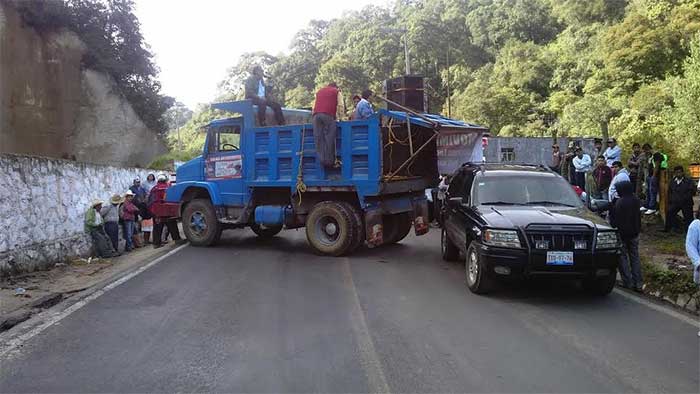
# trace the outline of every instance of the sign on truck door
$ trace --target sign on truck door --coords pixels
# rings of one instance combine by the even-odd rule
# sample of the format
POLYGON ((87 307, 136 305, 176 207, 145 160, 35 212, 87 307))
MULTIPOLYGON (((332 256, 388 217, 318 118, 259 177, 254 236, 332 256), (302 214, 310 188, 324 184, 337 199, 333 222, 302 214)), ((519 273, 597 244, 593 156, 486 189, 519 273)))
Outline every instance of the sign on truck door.
POLYGON ((243 173, 244 174, 243 160, 240 148, 241 132, 242 125, 238 124, 228 124, 220 126, 214 126, 209 129, 206 161, 205 170, 205 179, 216 184, 218 188, 223 203, 227 206, 240 206, 244 205, 243 173))

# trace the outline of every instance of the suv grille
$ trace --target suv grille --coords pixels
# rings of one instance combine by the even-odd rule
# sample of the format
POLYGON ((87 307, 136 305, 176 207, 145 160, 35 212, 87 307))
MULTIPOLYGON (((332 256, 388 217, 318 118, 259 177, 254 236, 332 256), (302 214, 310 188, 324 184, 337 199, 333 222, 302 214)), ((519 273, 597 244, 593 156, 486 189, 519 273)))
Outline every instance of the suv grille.
POLYGON ((527 239, 532 249, 537 250, 567 251, 584 250, 592 250, 593 238, 593 232, 587 227, 572 226, 554 229, 546 226, 529 226, 526 230, 527 239))

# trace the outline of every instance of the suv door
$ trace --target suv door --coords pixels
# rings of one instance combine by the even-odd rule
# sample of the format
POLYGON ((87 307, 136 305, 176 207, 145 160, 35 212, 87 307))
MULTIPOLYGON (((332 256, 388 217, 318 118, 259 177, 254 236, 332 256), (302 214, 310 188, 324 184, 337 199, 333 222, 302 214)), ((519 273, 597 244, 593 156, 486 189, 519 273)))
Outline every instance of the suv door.
POLYGON ((469 220, 468 210, 470 210, 471 187, 473 182, 473 173, 470 171, 465 171, 460 169, 453 177, 449 185, 447 192, 445 208, 445 224, 446 233, 455 245, 461 250, 466 252, 467 227, 469 220), (454 199, 461 198, 461 203, 454 199))
POLYGON ((243 206, 245 199, 245 189, 243 185, 243 176, 244 172, 242 156, 240 149, 242 124, 238 122, 233 122, 229 124, 210 127, 207 138, 207 150, 205 170, 205 181, 217 184, 222 203, 227 206, 243 206))

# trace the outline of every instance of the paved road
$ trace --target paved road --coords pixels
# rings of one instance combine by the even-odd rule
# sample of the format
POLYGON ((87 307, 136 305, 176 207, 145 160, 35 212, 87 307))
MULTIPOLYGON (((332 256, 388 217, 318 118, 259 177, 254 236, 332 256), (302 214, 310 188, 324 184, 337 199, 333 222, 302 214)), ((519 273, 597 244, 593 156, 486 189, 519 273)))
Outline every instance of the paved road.
POLYGON ((439 258, 437 230, 425 237, 407 239, 403 244, 363 252, 350 258, 328 258, 311 255, 301 231, 287 231, 273 242, 259 242, 248 230, 231 233, 217 248, 201 249, 188 247, 105 294, 28 341, 17 355, 0 361, 0 392, 173 392, 180 391, 255 392, 641 392, 699 392, 698 328, 615 294, 605 299, 590 299, 571 285, 546 286, 543 290, 524 285, 486 297, 471 295, 463 284, 463 266, 443 263, 439 258))

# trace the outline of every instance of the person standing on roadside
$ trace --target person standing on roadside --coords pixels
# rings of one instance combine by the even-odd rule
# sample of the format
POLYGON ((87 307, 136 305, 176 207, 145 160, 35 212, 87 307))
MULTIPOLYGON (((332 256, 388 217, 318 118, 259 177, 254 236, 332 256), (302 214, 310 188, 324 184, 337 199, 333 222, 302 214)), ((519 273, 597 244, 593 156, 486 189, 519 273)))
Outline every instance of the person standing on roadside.
POLYGON ((562 165, 561 171, 561 175, 571 184, 575 184, 575 180, 574 169, 572 161, 575 156, 575 146, 573 141, 568 143, 567 150, 564 156, 564 161, 562 165))
POLYGON ((682 231, 689 226, 692 219, 693 205, 693 197, 695 193, 695 184, 691 179, 686 177, 682 166, 676 166, 674 169, 674 177, 669 183, 668 193, 669 197, 669 207, 666 218, 664 232, 671 231, 673 227, 680 227, 682 231), (684 223, 680 226, 677 223, 677 216, 680 211, 683 215, 684 223))
POLYGON ((104 223, 103 219, 100 213, 103 203, 101 200, 94 200, 89 208, 86 212, 84 222, 84 229, 87 234, 89 234, 92 240, 96 255, 99 257, 106 258, 115 257, 119 255, 112 245, 112 243, 105 231, 103 223, 104 223))
POLYGON ((123 232, 126 243, 125 252, 130 252, 134 247, 133 239, 136 226, 136 219, 140 209, 133 203, 135 196, 131 190, 128 190, 125 195, 125 199, 121 207, 121 218, 123 221, 123 232))
POLYGON ((149 195, 148 208, 154 219, 154 227, 152 236, 153 248, 159 248, 163 246, 162 238, 163 228, 166 225, 173 240, 177 242, 181 240, 179 229, 177 225, 177 218, 163 216, 159 216, 162 207, 165 202, 166 192, 170 185, 169 185, 167 177, 165 174, 160 174, 157 179, 157 184, 152 189, 149 195))
POLYGON ((119 251, 118 245, 119 237, 119 206, 123 201, 122 197, 118 194, 114 194, 111 198, 109 204, 101 208, 100 213, 104 221, 104 226, 106 234, 108 235, 115 251, 119 251))
POLYGON ((142 186, 146 193, 147 197, 151 190, 156 184, 156 178, 154 173, 149 173, 145 181, 142 186))
POLYGON ((611 217, 611 224, 618 230, 622 243, 622 253, 619 270, 623 283, 623 287, 632 289, 638 292, 642 292, 643 288, 641 266, 639 255, 639 235, 641 228, 641 222, 640 201, 633 193, 634 187, 630 181, 622 181, 616 185, 619 196, 612 209, 614 213, 611 217))
POLYGON ((147 198, 147 192, 144 187, 141 186, 141 182, 140 178, 135 178, 132 185, 129 189, 133 194, 133 200, 135 204, 141 203, 145 203, 147 198))
POLYGON ((621 161, 622 150, 620 146, 617 146, 616 139, 612 138, 607 141, 608 146, 603 155, 605 158, 607 166, 612 168, 613 163, 617 161, 621 161))
POLYGON ((575 169, 575 181, 574 185, 578 186, 585 191, 586 188, 586 174, 590 172, 592 165, 591 158, 588 154, 584 153, 582 147, 577 147, 575 151, 576 155, 573 159, 572 162, 575 169))
POLYGON ((558 144, 552 144, 552 156, 550 164, 550 168, 555 172, 561 174, 562 162, 564 158, 564 154, 561 152, 558 144))
MULTIPOLYGON (((312 119, 314 139, 318 156, 322 166, 328 168, 339 167, 340 163, 337 158, 336 146, 337 128, 336 120, 338 117, 338 113, 343 111, 339 106, 340 100, 340 91, 335 82, 331 82, 326 86, 318 90, 314 103, 312 119)), ((356 110, 358 119, 361 119, 359 109, 360 102, 356 110)))
POLYGON ((658 210, 657 205, 658 191, 661 173, 661 172, 666 170, 668 165, 668 156, 660 152, 656 152, 649 158, 649 175, 647 179, 647 201, 645 207, 643 207, 646 215, 656 214, 658 210))
POLYGON ((604 195, 607 193, 608 189, 613 178, 613 174, 611 168, 606 165, 606 161, 603 156, 599 156, 596 161, 596 166, 593 172, 593 177, 595 188, 595 193, 592 193, 592 197, 600 199, 604 195))
POLYGON ((629 171, 630 175, 630 180, 635 187, 635 193, 637 193, 637 184, 639 177, 640 166, 643 155, 642 154, 642 150, 640 144, 635 142, 632 146, 632 154, 628 160, 627 167, 629 171))
POLYGON ((608 200, 613 204, 618 197, 619 199, 619 192, 617 189, 617 185, 622 182, 631 182, 629 175, 629 170, 625 169, 620 161, 615 161, 612 166, 612 169, 614 176, 611 182, 608 192, 608 200))
POLYGON ((695 219, 690 225, 687 232, 685 245, 686 247, 686 253, 694 267, 693 274, 695 284, 700 284, 700 208, 696 213, 695 219))

